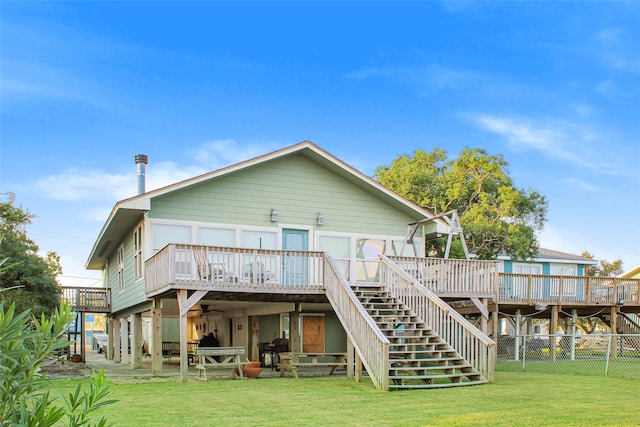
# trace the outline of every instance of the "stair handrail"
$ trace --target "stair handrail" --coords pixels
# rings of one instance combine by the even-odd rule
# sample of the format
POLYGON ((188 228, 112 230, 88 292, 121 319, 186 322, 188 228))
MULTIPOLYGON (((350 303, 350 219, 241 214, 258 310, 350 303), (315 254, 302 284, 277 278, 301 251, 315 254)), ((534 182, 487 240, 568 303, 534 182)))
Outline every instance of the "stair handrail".
POLYGON ((629 331, 633 331, 630 333, 637 333, 637 331, 640 331, 640 319, 637 314, 630 313, 618 312, 618 316, 626 322, 629 331), (632 330, 635 329, 635 331, 632 330))
POLYGON ((374 320, 364 308, 347 282, 337 268, 330 254, 325 254, 324 269, 324 279, 325 293, 360 359, 376 388, 387 391, 389 387, 389 350, 390 342, 378 327, 374 320))
POLYGON ((490 382, 494 382, 495 360, 495 342, 429 289, 422 285, 413 277, 384 255, 380 255, 380 283, 389 289, 390 293, 399 299, 459 354, 490 382))

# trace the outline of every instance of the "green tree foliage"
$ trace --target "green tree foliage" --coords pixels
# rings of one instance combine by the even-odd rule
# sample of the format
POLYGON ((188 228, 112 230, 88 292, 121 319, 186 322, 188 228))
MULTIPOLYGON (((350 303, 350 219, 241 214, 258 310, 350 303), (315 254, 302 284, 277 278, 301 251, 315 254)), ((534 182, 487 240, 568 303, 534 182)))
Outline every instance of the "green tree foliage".
MULTIPOLYGON (((616 259, 611 262, 601 259, 597 265, 591 265, 585 266, 585 276, 613 277, 618 276, 624 272, 623 267, 623 261, 620 259, 616 259)), ((595 255, 585 250, 580 256, 590 259, 595 259, 595 255)))
POLYGON ((26 228, 31 222, 33 215, 15 204, 15 198, 13 194, 5 194, 7 200, 0 203, 0 235, 3 241, 0 247, 0 259, 11 259, 12 268, 7 269, 0 274, 0 289, 9 289, 0 293, 0 302, 7 306, 15 303, 17 312, 22 312, 28 309, 37 317, 43 314, 50 315, 60 303, 60 289, 55 276, 61 272, 59 257, 55 252, 50 252, 45 259, 38 255, 39 248, 27 235, 26 228))
MULTIPOLYGON (((436 148, 431 153, 419 149, 411 155, 401 155, 388 166, 380 166, 376 169, 375 178, 384 185, 436 215, 453 210, 458 212, 469 251, 482 259, 492 259, 503 252, 518 260, 525 260, 537 255, 538 244, 535 232, 542 229, 545 222, 548 206, 546 198, 535 190, 524 190, 516 188, 509 175, 508 164, 501 155, 489 155, 484 149, 470 148, 463 149, 457 158, 448 160, 446 151, 436 148)), ((443 255, 445 242, 441 239, 427 243, 427 251, 443 255)), ((459 245, 452 248, 452 256, 461 257, 463 253, 459 245)))

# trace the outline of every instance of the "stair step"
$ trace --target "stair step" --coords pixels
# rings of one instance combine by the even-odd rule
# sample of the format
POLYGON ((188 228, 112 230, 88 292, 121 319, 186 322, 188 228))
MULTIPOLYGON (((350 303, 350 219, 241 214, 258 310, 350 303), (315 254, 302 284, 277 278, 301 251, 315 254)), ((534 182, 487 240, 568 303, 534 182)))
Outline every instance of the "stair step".
POLYGON ((389 362, 392 368, 394 364, 417 363, 423 363, 428 362, 432 363, 451 362, 461 362, 461 364, 453 365, 440 365, 439 367, 445 366, 456 367, 471 366, 463 358, 459 357, 448 357, 444 358, 420 358, 392 359, 390 358, 389 362))
POLYGON ((444 372, 450 374, 456 373, 462 375, 478 375, 472 371, 474 370, 464 369, 467 368, 472 368, 469 366, 465 366, 462 365, 458 366, 432 366, 418 367, 412 366, 396 367, 392 367, 388 370, 391 376, 396 375, 400 375, 401 372, 411 372, 411 374, 407 374, 407 376, 424 375, 434 375, 426 372, 433 372, 437 371, 440 372, 444 372))
POLYGON ((442 379, 456 379, 465 378, 468 376, 481 376, 478 374, 452 372, 454 373, 431 373, 427 375, 389 375, 389 380, 398 379, 414 379, 423 380, 427 379, 431 380, 442 379))
POLYGON ((482 378, 478 380, 469 381, 454 383, 450 382, 436 383, 431 383, 399 384, 389 384, 389 389, 394 389, 398 390, 403 389, 423 389, 446 388, 464 386, 469 386, 485 384, 488 382, 482 378))
POLYGON ((386 337, 390 342, 390 351, 422 351, 426 352, 435 351, 446 351, 451 349, 448 345, 439 341, 434 341, 440 339, 434 336, 432 337, 414 337, 414 339, 406 339, 403 337, 386 337))

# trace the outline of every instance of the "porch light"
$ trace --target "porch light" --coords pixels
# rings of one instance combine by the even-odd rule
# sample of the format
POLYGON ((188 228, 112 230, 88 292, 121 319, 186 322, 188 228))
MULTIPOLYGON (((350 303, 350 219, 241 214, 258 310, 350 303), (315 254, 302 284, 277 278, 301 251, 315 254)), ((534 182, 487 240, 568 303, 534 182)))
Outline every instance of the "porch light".
POLYGON ((317 212, 316 215, 316 222, 318 226, 320 226, 324 225, 325 220, 323 215, 321 212, 317 212))
POLYGON ((273 208, 271 210, 271 222, 278 222, 279 218, 278 217, 279 214, 277 210, 273 208))
POLYGON ((543 311, 547 309, 547 304, 538 302, 537 304, 536 302, 534 306, 537 311, 543 311))

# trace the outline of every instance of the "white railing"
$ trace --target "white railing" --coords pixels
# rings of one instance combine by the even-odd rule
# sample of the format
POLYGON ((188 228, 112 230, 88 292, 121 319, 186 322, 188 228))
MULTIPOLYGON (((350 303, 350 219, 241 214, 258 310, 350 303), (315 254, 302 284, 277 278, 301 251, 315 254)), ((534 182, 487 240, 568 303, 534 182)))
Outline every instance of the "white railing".
POLYGON ((236 248, 195 245, 170 244, 145 262, 145 289, 147 296, 173 288, 200 290, 227 291, 321 293, 323 288, 323 268, 324 252, 290 251, 236 248))
POLYGON ((445 302, 440 299, 435 293, 419 283, 416 279, 403 270, 386 256, 381 256, 380 271, 380 284, 388 289, 390 293, 401 301, 414 312, 423 321, 481 374, 489 381, 493 383, 495 364, 495 342, 489 337, 474 326, 445 302))
POLYGON ((441 296, 488 297, 495 297, 497 293, 499 280, 498 274, 499 262, 495 261, 431 258, 395 257, 388 257, 402 269, 410 274, 419 282, 435 293, 441 296))
POLYGON ((362 306, 350 287, 339 273, 331 257, 326 255, 324 275, 326 295, 360 357, 372 381, 377 388, 386 391, 389 386, 389 341, 379 329, 375 322, 362 306))
POLYGON ((516 303, 529 304, 538 302, 545 303, 559 303, 588 305, 593 304, 600 304, 613 305, 617 304, 628 305, 639 305, 638 290, 640 280, 604 277, 573 276, 500 273, 499 298, 499 303, 516 303))
POLYGON ((111 311, 110 296, 110 290, 105 288, 65 287, 61 287, 62 299, 69 303, 73 311, 94 312, 104 312, 108 313, 111 311))

